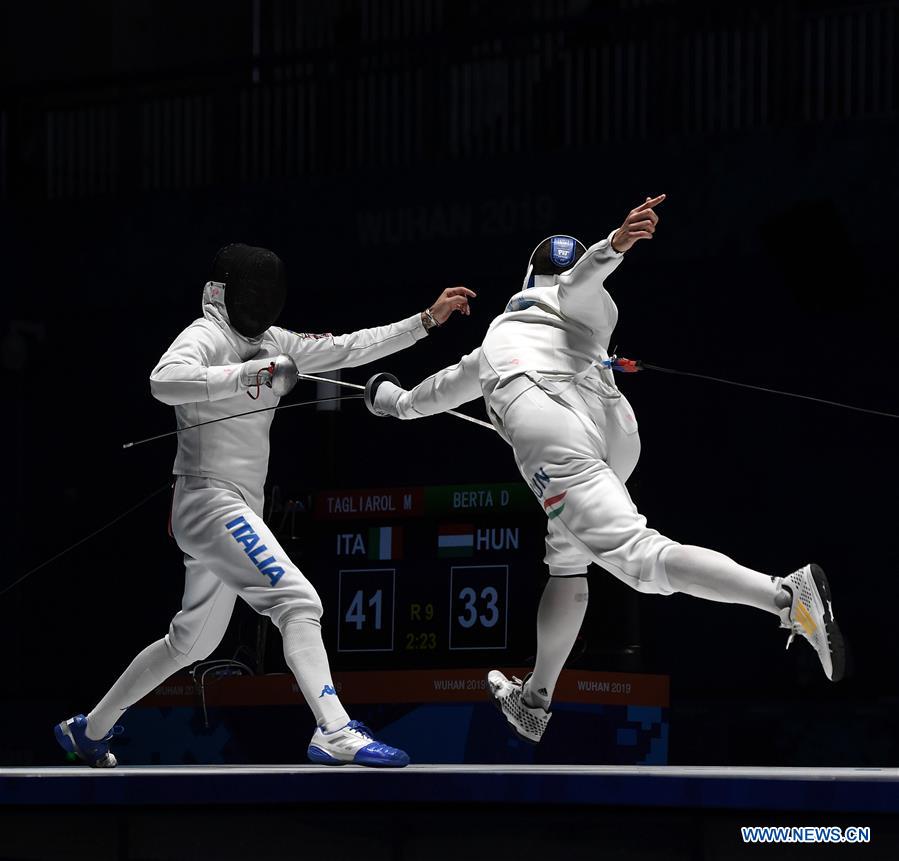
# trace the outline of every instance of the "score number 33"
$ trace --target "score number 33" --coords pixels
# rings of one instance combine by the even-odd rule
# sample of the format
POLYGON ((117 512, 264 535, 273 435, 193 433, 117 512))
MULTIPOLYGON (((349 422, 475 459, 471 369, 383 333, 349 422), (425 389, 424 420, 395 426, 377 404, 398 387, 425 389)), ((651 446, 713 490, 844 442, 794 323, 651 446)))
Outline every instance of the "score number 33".
POLYGON ((467 629, 473 627, 478 621, 484 628, 493 628, 499 620, 498 599, 497 589, 492 586, 487 586, 480 591, 480 599, 486 603, 482 607, 480 613, 478 606, 478 595, 473 587, 465 587, 459 593, 459 599, 464 602, 463 614, 457 617, 460 626, 467 629))

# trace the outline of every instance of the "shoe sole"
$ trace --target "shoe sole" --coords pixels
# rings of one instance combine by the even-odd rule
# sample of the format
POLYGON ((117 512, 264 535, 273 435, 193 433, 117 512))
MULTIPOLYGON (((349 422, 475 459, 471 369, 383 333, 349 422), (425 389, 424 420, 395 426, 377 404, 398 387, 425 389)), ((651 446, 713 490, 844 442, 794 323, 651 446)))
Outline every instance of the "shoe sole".
POLYGON ((535 740, 522 734, 511 720, 503 708, 501 702, 495 695, 488 678, 487 686, 489 699, 502 716, 507 726, 516 737, 528 744, 535 747, 539 744, 539 740, 535 740))
POLYGON ((355 765, 372 768, 402 768, 409 764, 408 757, 405 762, 399 762, 379 761, 362 759, 344 760, 339 760, 319 747, 310 745, 307 749, 307 756, 309 760, 315 764, 336 767, 348 765, 355 765))
POLYGON ((371 768, 402 768, 408 765, 409 761, 408 756, 405 761, 397 761, 374 759, 367 759, 368 754, 364 754, 362 759, 354 758, 353 764, 371 768))
POLYGON ((822 569, 817 564, 811 563, 810 571, 824 608, 824 616, 825 630, 831 654, 832 669, 831 682, 839 682, 845 675, 845 640, 833 616, 831 607, 832 601, 828 579, 822 569))

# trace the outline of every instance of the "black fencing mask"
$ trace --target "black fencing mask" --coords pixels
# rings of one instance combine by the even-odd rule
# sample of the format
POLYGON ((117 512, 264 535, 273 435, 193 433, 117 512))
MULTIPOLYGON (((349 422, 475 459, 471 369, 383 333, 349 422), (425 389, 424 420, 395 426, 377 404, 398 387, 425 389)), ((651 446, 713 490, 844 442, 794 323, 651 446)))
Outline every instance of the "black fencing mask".
POLYGON ((572 268, 586 251, 585 245, 572 237, 565 235, 554 235, 543 240, 534 250, 530 258, 522 289, 545 286, 554 282, 554 277, 572 268))
POLYGON ((232 244, 220 249, 213 263, 211 280, 224 284, 225 305, 230 324, 235 331, 247 338, 257 338, 274 323, 282 311, 286 297, 286 277, 283 263, 277 255, 268 249, 240 244, 232 244))

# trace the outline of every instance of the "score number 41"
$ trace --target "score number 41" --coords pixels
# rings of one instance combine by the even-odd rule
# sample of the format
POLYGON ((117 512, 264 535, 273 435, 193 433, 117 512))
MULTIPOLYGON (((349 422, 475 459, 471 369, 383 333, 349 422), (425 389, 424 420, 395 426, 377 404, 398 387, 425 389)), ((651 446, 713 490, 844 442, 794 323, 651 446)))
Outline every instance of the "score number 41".
MULTIPOLYGON (((357 631, 361 630, 367 619, 367 615, 364 611, 364 590, 358 590, 352 599, 345 616, 346 624, 355 624, 357 631)), ((379 588, 368 602, 368 607, 374 607, 374 629, 379 631, 382 627, 382 605, 383 591, 379 588)))

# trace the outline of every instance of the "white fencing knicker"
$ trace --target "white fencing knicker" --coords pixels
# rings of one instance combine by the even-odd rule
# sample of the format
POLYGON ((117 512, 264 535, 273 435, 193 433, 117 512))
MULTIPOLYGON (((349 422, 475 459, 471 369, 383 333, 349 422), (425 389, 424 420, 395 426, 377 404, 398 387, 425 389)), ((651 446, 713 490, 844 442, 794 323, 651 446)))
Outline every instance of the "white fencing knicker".
POLYGON ((173 647, 191 663, 206 657, 217 647, 227 628, 238 595, 259 613, 267 616, 281 630, 288 617, 318 621, 322 614, 322 604, 314 587, 291 561, 259 514, 252 509, 235 488, 225 481, 188 476, 178 476, 173 500, 172 533, 185 555, 185 589, 181 609, 172 620, 169 636, 173 647))
POLYGON ((488 395, 488 406, 502 423, 502 430, 512 446, 518 468, 540 502, 548 518, 546 562, 553 576, 584 574, 590 562, 595 562, 639 592, 667 595, 673 593, 664 566, 665 551, 678 544, 647 526, 646 518, 638 512, 624 484, 638 461, 640 446, 636 420, 624 396, 603 396, 585 385, 534 380, 522 375, 512 385, 500 387, 488 395))

